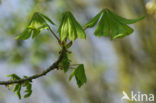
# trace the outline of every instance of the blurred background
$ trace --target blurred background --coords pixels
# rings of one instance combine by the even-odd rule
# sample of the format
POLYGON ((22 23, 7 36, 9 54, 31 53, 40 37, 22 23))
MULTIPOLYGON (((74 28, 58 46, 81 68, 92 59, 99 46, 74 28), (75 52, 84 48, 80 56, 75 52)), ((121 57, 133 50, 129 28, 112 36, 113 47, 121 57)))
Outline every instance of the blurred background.
POLYGON ((33 13, 37 11, 43 13, 53 20, 56 24, 55 26, 51 26, 56 33, 60 22, 61 14, 65 11, 70 10, 79 22, 83 25, 89 21, 93 17, 103 8, 107 8, 126 18, 134 18, 146 15, 145 19, 135 24, 129 25, 134 29, 134 33, 122 39, 117 39, 113 41, 106 37, 100 38, 94 36, 94 32, 95 28, 89 29, 86 30, 87 36, 87 40, 76 40, 71 49, 72 53, 70 58, 74 64, 79 63, 84 63, 85 68, 88 81, 82 88, 78 88, 74 78, 70 83, 68 79, 70 72, 65 74, 63 71, 52 71, 46 76, 33 81, 33 92, 30 98, 20 100, 15 96, 13 92, 8 90, 5 86, 0 86, 0 103, 129 103, 125 101, 121 101, 122 93, 124 89, 129 95, 131 91, 152 94, 156 94, 156 24, 156 0, 0 0, 0 80, 7 80, 6 75, 15 73, 21 76, 25 75, 29 76, 41 72, 53 63, 56 59, 58 55, 59 46, 49 31, 45 30, 36 38, 23 41, 21 40, 16 40, 15 37, 21 33, 27 25, 33 13))

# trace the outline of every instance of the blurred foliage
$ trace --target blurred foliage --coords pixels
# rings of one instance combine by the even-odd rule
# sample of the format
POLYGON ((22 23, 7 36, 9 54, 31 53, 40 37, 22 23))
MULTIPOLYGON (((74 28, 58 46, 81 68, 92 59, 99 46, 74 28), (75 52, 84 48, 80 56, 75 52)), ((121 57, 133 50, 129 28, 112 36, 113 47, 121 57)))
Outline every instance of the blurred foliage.
MULTIPOLYGON (((30 96, 32 92, 32 86, 31 81, 27 81, 23 83, 10 84, 6 86, 10 87, 9 88, 13 85, 14 85, 13 92, 17 93, 16 94, 16 97, 17 95, 20 100, 21 98, 21 91, 22 87, 26 87, 26 90, 24 91, 25 93, 24 98, 26 98, 30 96)), ((9 74, 11 75, 7 75, 7 77, 11 77, 10 81, 11 80, 20 80, 21 78, 15 74, 9 74)), ((27 76, 24 76, 24 78, 27 78, 27 76)))

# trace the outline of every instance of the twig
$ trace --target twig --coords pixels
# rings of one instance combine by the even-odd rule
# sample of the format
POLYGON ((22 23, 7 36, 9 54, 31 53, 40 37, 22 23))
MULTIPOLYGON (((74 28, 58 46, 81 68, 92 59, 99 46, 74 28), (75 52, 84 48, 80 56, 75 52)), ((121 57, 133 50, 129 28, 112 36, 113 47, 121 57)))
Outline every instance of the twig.
POLYGON ((7 85, 17 83, 22 83, 26 81, 32 81, 34 79, 44 76, 51 71, 57 68, 58 68, 58 66, 64 56, 66 51, 65 48, 63 48, 60 53, 60 55, 56 62, 55 62, 48 68, 42 72, 38 74, 36 74, 32 76, 25 78, 23 78, 19 80, 12 80, 4 81, 0 81, 0 85, 7 85))
POLYGON ((84 31, 89 28, 87 27, 86 27, 82 29, 84 29, 84 31))
MULTIPOLYGON (((63 46, 61 52, 60 50, 60 55, 58 59, 56 60, 58 61, 56 61, 48 68, 42 72, 38 74, 33 75, 26 78, 23 78, 19 80, 12 80, 4 81, 0 81, 0 85, 7 85, 17 83, 23 83, 27 81, 33 81, 31 80, 36 79, 40 77, 44 76, 51 71, 57 68, 58 68, 58 66, 65 54, 65 52, 67 52, 66 48, 64 47, 63 46)), ((60 40, 49 26, 49 29, 54 36, 58 41, 59 43, 60 41, 60 40)), ((87 28, 84 28, 85 31, 87 28)), ((72 42, 71 40, 69 43, 72 42)))
POLYGON ((51 32, 52 33, 54 37, 58 40, 59 43, 60 41, 60 40, 53 31, 49 26, 50 33, 51 32))

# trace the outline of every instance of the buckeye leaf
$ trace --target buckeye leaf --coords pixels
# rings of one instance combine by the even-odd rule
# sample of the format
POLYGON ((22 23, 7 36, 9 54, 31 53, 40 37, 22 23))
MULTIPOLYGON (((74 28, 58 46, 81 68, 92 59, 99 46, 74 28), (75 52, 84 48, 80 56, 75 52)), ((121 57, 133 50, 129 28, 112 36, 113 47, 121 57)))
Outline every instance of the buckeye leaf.
POLYGON ((103 12, 102 11, 100 12, 94 17, 86 24, 85 23, 84 28, 90 28, 94 26, 95 26, 98 21, 100 17, 103 12))
POLYGON ((21 78, 15 74, 11 74, 7 75, 7 77, 11 77, 12 80, 20 80, 21 78))
POLYGON ((109 23, 110 32, 109 30, 111 38, 113 39, 123 37, 128 35, 132 33, 133 31, 134 30, 127 25, 119 22, 114 19, 110 14, 111 13, 107 13, 105 14, 108 18, 107 19, 109 23))
POLYGON ((69 77, 69 81, 71 81, 71 80, 75 74, 75 70, 77 69, 74 69, 70 75, 69 77))
POLYGON ((83 64, 81 64, 76 68, 75 73, 75 75, 78 86, 81 87, 85 82, 86 84, 87 80, 84 68, 83 64))
POLYGON ((86 37, 86 35, 82 27, 77 21, 74 17, 71 12, 65 12, 63 15, 60 25, 58 29, 58 33, 59 31, 61 41, 63 41, 67 39, 68 37, 68 39, 73 41, 77 38, 80 38, 85 39, 86 37))
POLYGON ((20 84, 16 84, 13 89, 13 92, 16 92, 18 89, 20 84))
POLYGON ((112 37, 110 38, 113 39, 124 37, 132 33, 133 31, 133 29, 126 24, 131 24, 143 19, 145 17, 141 17, 136 19, 128 19, 121 17, 117 15, 113 12, 107 9, 103 9, 100 13, 96 14, 98 15, 96 16, 84 26, 89 28, 92 27, 98 22, 98 23, 95 30, 94 34, 99 37, 106 36, 112 37), (100 17, 101 15, 101 19, 100 17))
POLYGON ((13 92, 16 92, 16 97, 17 95, 20 100, 21 98, 21 92, 20 94, 21 88, 21 84, 16 84, 14 88, 13 92))
POLYGON ((41 31, 45 29, 49 29, 49 26, 46 21, 50 22, 53 26, 54 24, 54 22, 49 19, 49 18, 42 14, 38 12, 36 12, 32 17, 32 19, 31 19, 29 24, 26 28, 23 33, 21 33, 18 37, 17 35, 16 39, 23 39, 24 40, 30 38, 32 33, 33 33, 32 38, 37 37, 35 36, 39 36, 38 35, 41 31))
POLYGON ((69 79, 70 81, 74 75, 75 76, 77 84, 79 88, 85 83, 87 82, 87 80, 84 68, 83 64, 81 64, 74 70, 73 71, 70 76, 69 79))
POLYGON ((39 13, 41 16, 44 16, 42 17, 53 25, 55 25, 55 23, 53 21, 43 14, 39 13))
POLYGON ((31 29, 26 28, 20 35, 16 37, 16 39, 20 39, 25 40, 29 38, 30 38, 32 31, 31 29))
POLYGON ((26 98, 30 96, 31 96, 32 92, 32 84, 28 82, 24 85, 26 86, 26 90, 24 91, 25 93, 24 98, 26 98))
POLYGON ((131 24, 136 23, 136 22, 141 20, 145 18, 145 16, 140 17, 135 19, 127 19, 120 16, 119 16, 113 12, 110 11, 110 13, 114 18, 115 19, 121 22, 122 23, 127 24, 131 24))
POLYGON ((109 34, 110 28, 108 19, 109 19, 106 14, 102 14, 106 16, 102 16, 95 30, 94 34, 99 37, 104 36, 109 36, 109 34), (106 19, 107 19, 107 20, 106 21, 106 19))
POLYGON ((49 26, 48 25, 42 16, 37 12, 35 13, 34 14, 28 26, 28 28, 32 29, 47 29, 49 26), (45 28, 43 28, 43 27, 44 27, 45 28))

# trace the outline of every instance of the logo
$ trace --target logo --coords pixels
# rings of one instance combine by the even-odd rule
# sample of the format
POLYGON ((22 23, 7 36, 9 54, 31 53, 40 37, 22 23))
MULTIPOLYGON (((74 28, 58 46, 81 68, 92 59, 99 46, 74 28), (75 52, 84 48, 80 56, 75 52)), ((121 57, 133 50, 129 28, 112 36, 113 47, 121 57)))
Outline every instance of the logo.
POLYGON ((131 91, 131 95, 129 97, 128 95, 125 91, 121 92, 123 93, 123 95, 121 99, 123 101, 124 100, 133 101, 137 101, 135 102, 139 101, 137 102, 143 101, 141 102, 145 101, 150 102, 154 101, 154 94, 144 94, 140 92, 134 93, 136 92, 131 91))

